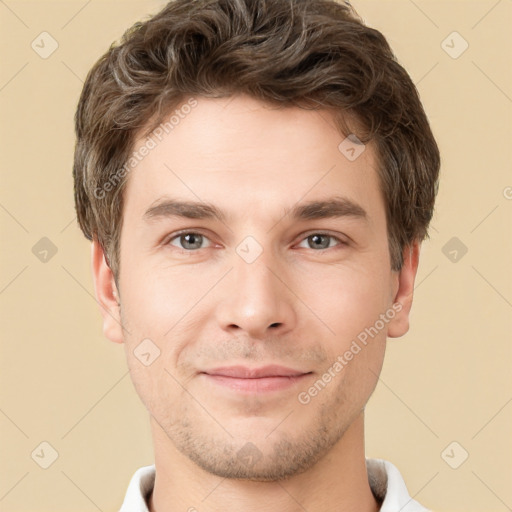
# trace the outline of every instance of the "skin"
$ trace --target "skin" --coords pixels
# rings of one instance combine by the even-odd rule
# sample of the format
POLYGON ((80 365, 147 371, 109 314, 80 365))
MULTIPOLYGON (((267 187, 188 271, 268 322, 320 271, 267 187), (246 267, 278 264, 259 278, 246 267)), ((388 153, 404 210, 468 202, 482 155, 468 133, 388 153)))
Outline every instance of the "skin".
POLYGON ((364 449, 364 408, 376 385, 383 361, 387 337, 399 337, 407 332, 420 248, 418 240, 404 250, 404 264, 400 272, 391 271, 384 203, 378 184, 374 149, 370 143, 355 161, 349 161, 337 147, 343 140, 328 110, 312 111, 295 108, 278 109, 243 95, 225 99, 197 98, 198 104, 138 165, 128 176, 121 233, 119 290, 97 241, 92 243, 92 264, 96 296, 103 316, 103 332, 108 339, 124 345, 133 384, 149 412, 155 453, 156 479, 149 509, 154 512, 186 510, 293 511, 375 511, 379 508, 367 480, 364 449), (284 390, 245 394, 217 384, 201 372, 220 366, 243 365, 253 368, 273 363, 310 373, 284 390), (299 403, 298 394, 308 390, 351 345, 358 335, 396 304, 402 308, 307 404, 299 403), (164 195, 182 200, 210 202, 225 212, 225 220, 170 217, 143 220, 144 212, 164 195), (354 217, 295 219, 283 212, 305 201, 328 199, 335 195, 346 197, 366 210, 367 220, 354 217), (142 340, 149 338, 161 354, 147 367, 133 353, 142 340), (258 246, 263 252, 250 264, 236 249, 242 246, 255 256, 258 246), (204 237, 180 237, 174 233, 185 229, 204 237), (239 245, 249 235, 260 245, 239 245))

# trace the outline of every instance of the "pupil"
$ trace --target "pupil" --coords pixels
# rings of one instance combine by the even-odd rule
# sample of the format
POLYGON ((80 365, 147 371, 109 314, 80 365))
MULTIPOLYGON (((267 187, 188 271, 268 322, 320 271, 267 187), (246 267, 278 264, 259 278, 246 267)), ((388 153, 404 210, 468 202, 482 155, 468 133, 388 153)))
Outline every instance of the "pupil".
POLYGON ((323 235, 313 235, 312 237, 314 241, 314 244, 321 245, 321 246, 325 246, 325 242, 323 245, 321 242, 322 238, 326 239, 327 238, 323 235))
MULTIPOLYGON (((186 241, 186 244, 197 245, 197 241, 194 240, 199 236, 192 234, 188 234, 184 236, 184 237, 186 241)), ((200 234, 199 237, 201 236, 200 234)))

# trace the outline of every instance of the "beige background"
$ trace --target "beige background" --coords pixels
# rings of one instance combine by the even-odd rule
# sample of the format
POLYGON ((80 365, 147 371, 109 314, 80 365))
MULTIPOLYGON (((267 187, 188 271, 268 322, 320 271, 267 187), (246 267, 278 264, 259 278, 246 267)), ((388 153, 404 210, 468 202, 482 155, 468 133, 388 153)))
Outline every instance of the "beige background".
MULTIPOLYGON (((24 1, 0 0, 1 39, 0 68, 1 160, 0 222, 2 234, 0 289, 2 347, 0 365, 0 447, 0 511, 114 511, 120 506, 130 477, 137 468, 153 462, 147 414, 133 389, 124 361, 123 348, 103 338, 98 307, 92 295, 89 245, 75 224, 72 192, 73 114, 85 75, 98 57, 134 22, 159 9, 163 1, 24 1), (30 45, 45 30, 58 42, 58 49, 45 60, 30 45), (42 237, 48 237, 58 250, 44 263, 31 250, 42 237), (59 453, 55 462, 45 470, 39 464, 50 461, 50 448, 38 446, 45 440, 59 453)), ((383 32, 417 85, 442 152, 442 179, 431 239, 423 247, 410 333, 389 343, 382 379, 367 408, 367 456, 388 458, 402 471, 410 492, 420 502, 439 511, 512 511, 511 255, 512 212, 511 133, 512 92, 511 47, 512 1, 359 0, 352 2, 368 23, 383 32), (448 243, 454 236, 469 249, 456 263, 448 243), (460 51, 463 41, 455 35, 442 43, 455 30, 470 46, 456 59, 442 48, 460 51), (448 466, 460 464, 464 449, 470 457, 457 469, 448 466)))

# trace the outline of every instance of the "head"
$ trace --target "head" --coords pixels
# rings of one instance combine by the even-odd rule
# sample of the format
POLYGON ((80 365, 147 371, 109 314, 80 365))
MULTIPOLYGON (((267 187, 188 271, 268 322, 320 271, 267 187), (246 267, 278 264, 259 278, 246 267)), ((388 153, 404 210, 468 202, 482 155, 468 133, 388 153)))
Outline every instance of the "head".
POLYGON ((427 237, 438 183, 439 152, 413 82, 394 56, 383 35, 363 23, 350 6, 327 0, 174 0, 156 15, 135 25, 101 57, 88 74, 76 113, 75 196, 79 225, 92 244, 95 291, 102 308, 105 336, 124 345, 132 379, 157 428, 173 445, 202 468, 221 476, 273 480, 308 469, 339 441, 362 412, 376 384, 384 356, 386 338, 406 333, 421 242, 427 237), (213 376, 215 368, 238 365, 254 368, 272 364, 286 366, 301 375, 285 389, 256 393, 228 388, 213 376), (260 456, 249 466, 238 456, 250 440, 260 456), (286 411, 293 411, 293 419, 273 431, 286 411))

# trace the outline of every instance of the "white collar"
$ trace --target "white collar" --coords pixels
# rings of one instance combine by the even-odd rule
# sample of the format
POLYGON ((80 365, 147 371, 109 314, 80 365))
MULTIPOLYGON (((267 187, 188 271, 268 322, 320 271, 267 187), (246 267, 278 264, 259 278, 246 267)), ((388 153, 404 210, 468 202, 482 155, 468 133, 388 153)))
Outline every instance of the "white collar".
MULTIPOLYGON (((397 468, 390 462, 380 459, 366 459, 369 481, 372 491, 377 498, 383 501, 379 512, 428 512, 428 510, 410 497, 403 479, 397 468)), ((149 512, 146 498, 153 488, 155 479, 155 464, 139 468, 131 478, 123 503, 119 512, 149 512)))

